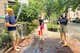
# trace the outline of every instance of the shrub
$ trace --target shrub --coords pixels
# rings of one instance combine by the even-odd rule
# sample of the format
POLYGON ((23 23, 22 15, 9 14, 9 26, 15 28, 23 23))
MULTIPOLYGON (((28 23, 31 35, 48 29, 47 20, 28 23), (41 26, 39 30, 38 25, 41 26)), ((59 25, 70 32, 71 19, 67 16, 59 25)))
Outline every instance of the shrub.
POLYGON ((1 34, 0 35, 0 48, 9 47, 11 43, 11 40, 9 35, 7 34, 9 33, 3 33, 1 34))

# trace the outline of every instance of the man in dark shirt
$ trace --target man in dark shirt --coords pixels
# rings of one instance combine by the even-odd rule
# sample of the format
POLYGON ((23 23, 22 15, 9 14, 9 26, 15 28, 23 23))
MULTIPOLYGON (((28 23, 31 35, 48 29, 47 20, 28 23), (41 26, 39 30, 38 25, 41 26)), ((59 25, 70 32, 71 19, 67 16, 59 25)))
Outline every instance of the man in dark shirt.
POLYGON ((9 8, 7 10, 8 15, 6 15, 5 19, 6 23, 5 21, 5 26, 7 27, 9 34, 11 38, 14 50, 19 50, 20 47, 18 47, 19 41, 19 37, 20 39, 19 35, 16 30, 16 19, 14 15, 13 9, 9 8))
POLYGON ((61 42, 65 44, 62 46, 67 46, 67 41, 66 36, 67 28, 68 20, 65 14, 63 14, 58 20, 58 22, 60 26, 60 30, 61 42))

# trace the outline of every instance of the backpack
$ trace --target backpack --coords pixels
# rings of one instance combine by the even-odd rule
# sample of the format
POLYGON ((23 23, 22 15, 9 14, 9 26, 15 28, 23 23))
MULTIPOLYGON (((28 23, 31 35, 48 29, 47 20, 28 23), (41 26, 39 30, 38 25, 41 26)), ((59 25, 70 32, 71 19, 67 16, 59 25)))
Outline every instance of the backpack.
POLYGON ((67 25, 68 21, 67 18, 64 18, 60 19, 60 24, 67 25))

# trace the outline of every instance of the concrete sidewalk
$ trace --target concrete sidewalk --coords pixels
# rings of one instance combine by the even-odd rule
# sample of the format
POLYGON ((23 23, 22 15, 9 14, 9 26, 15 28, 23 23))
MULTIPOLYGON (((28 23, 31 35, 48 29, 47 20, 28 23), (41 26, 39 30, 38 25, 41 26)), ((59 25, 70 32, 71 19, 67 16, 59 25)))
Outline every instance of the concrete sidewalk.
MULTIPOLYGON (((59 49, 56 49, 54 46, 53 49, 50 50, 53 50, 56 49, 58 51, 53 53, 57 53, 58 52, 58 53, 65 53, 66 52, 66 53, 80 53, 80 42, 78 40, 72 38, 70 36, 68 36, 68 39, 67 39, 68 45, 70 48, 59 48, 59 49), (62 51, 64 51, 62 52, 62 51), (70 52, 71 51, 71 52, 70 52)), ((47 32, 47 35, 44 36, 45 39, 50 42, 48 39, 50 38, 50 39, 53 39, 53 40, 51 40, 54 43, 51 43, 51 46, 53 44, 54 45, 57 44, 56 46, 58 45, 57 39, 59 39, 61 37, 59 36, 59 32, 51 32, 49 31, 47 32), (55 39, 56 39, 56 40, 55 39), (56 42, 55 41, 56 41, 56 42)), ((23 49, 22 51, 26 50, 26 52, 25 53, 27 52, 27 49, 23 49)), ((58 40, 59 42, 60 40, 58 40)), ((44 46, 44 48, 46 47, 44 46)), ((46 41, 45 44, 46 44, 46 41)), ((24 47, 27 48, 27 47, 24 47)), ((50 48, 47 48, 50 49, 50 48)), ((48 52, 49 52, 49 51, 48 52)))
POLYGON ((80 41, 79 41, 76 39, 69 38, 68 40, 68 44, 70 48, 71 48, 74 53, 80 53, 80 41))
MULTIPOLYGON (((73 38, 69 35, 67 35, 68 39, 67 37, 68 46, 70 47, 73 52, 74 53, 80 53, 80 41, 77 39, 73 38)), ((54 36, 58 38, 59 38, 59 33, 57 32, 49 32, 51 36, 52 33, 53 35, 54 36)))
MULTIPOLYGON (((80 53, 80 41, 78 41, 78 40, 73 38, 69 35, 67 35, 68 38, 67 39, 68 45, 72 51, 74 53, 80 53)), ((58 39, 60 38, 59 32, 54 32, 48 31, 46 35, 44 35, 44 38, 47 39, 47 38, 58 39)), ((36 32, 37 34, 37 31, 36 32)))
MULTIPOLYGON (((68 45, 70 47, 70 50, 72 51, 72 53, 80 53, 80 41, 78 41, 78 40, 71 37, 69 34, 67 39, 68 45)), ((16 53, 21 53, 22 51, 27 50, 27 48, 29 48, 29 47, 32 44, 32 42, 34 42, 34 39, 33 39, 33 34, 39 35, 37 34, 38 33, 38 30, 35 30, 35 32, 33 32, 33 34, 31 34, 31 38, 28 39, 26 39, 21 44, 26 44, 26 46, 21 49, 22 50, 16 53)), ((51 31, 47 31, 47 33, 43 36, 47 40, 48 38, 53 39, 54 43, 51 44, 52 45, 52 44, 56 44, 56 42, 55 42, 56 40, 55 39, 59 39, 60 38, 59 32, 51 32, 51 31), (54 41, 55 40, 55 41, 54 41)), ((60 53, 60 51, 59 51, 60 49, 58 50, 59 52, 58 53, 60 53)), ((67 49, 65 49, 65 51, 67 51, 67 49)), ((15 53, 13 51, 11 53, 15 53)), ((62 52, 62 53, 65 53, 65 52, 62 52)), ((64 48, 62 48, 64 50, 64 48)), ((60 40, 59 40, 60 41, 60 40)), ((55 48, 54 48, 55 49, 55 48)), ((52 50, 52 49, 51 49, 52 50)), ((55 53, 56 53, 56 52, 55 53)))

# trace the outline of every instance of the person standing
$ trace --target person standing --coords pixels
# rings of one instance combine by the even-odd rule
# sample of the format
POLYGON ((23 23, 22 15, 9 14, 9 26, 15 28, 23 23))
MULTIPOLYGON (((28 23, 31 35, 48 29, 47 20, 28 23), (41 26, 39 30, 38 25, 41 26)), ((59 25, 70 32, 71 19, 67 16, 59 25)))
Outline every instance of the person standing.
POLYGON ((16 24, 17 26, 16 21, 16 15, 15 17, 14 12, 12 8, 9 8, 5 11, 9 14, 5 16, 5 25, 7 28, 9 34, 12 41, 12 45, 14 50, 19 51, 20 49, 19 45, 18 47, 19 41, 19 39, 20 37, 16 30, 16 24))
POLYGON ((39 45, 39 49, 40 53, 43 53, 43 49, 44 41, 44 15, 42 14, 43 15, 39 16, 39 39, 40 37, 39 45))
POLYGON ((44 23, 44 19, 41 17, 39 17, 39 22, 40 30, 40 34, 38 35, 42 36, 43 35, 44 23))
POLYGON ((64 13, 58 20, 58 22, 60 26, 60 31, 61 43, 64 43, 63 46, 67 46, 67 39, 66 35, 67 29, 68 20, 66 15, 64 13))

